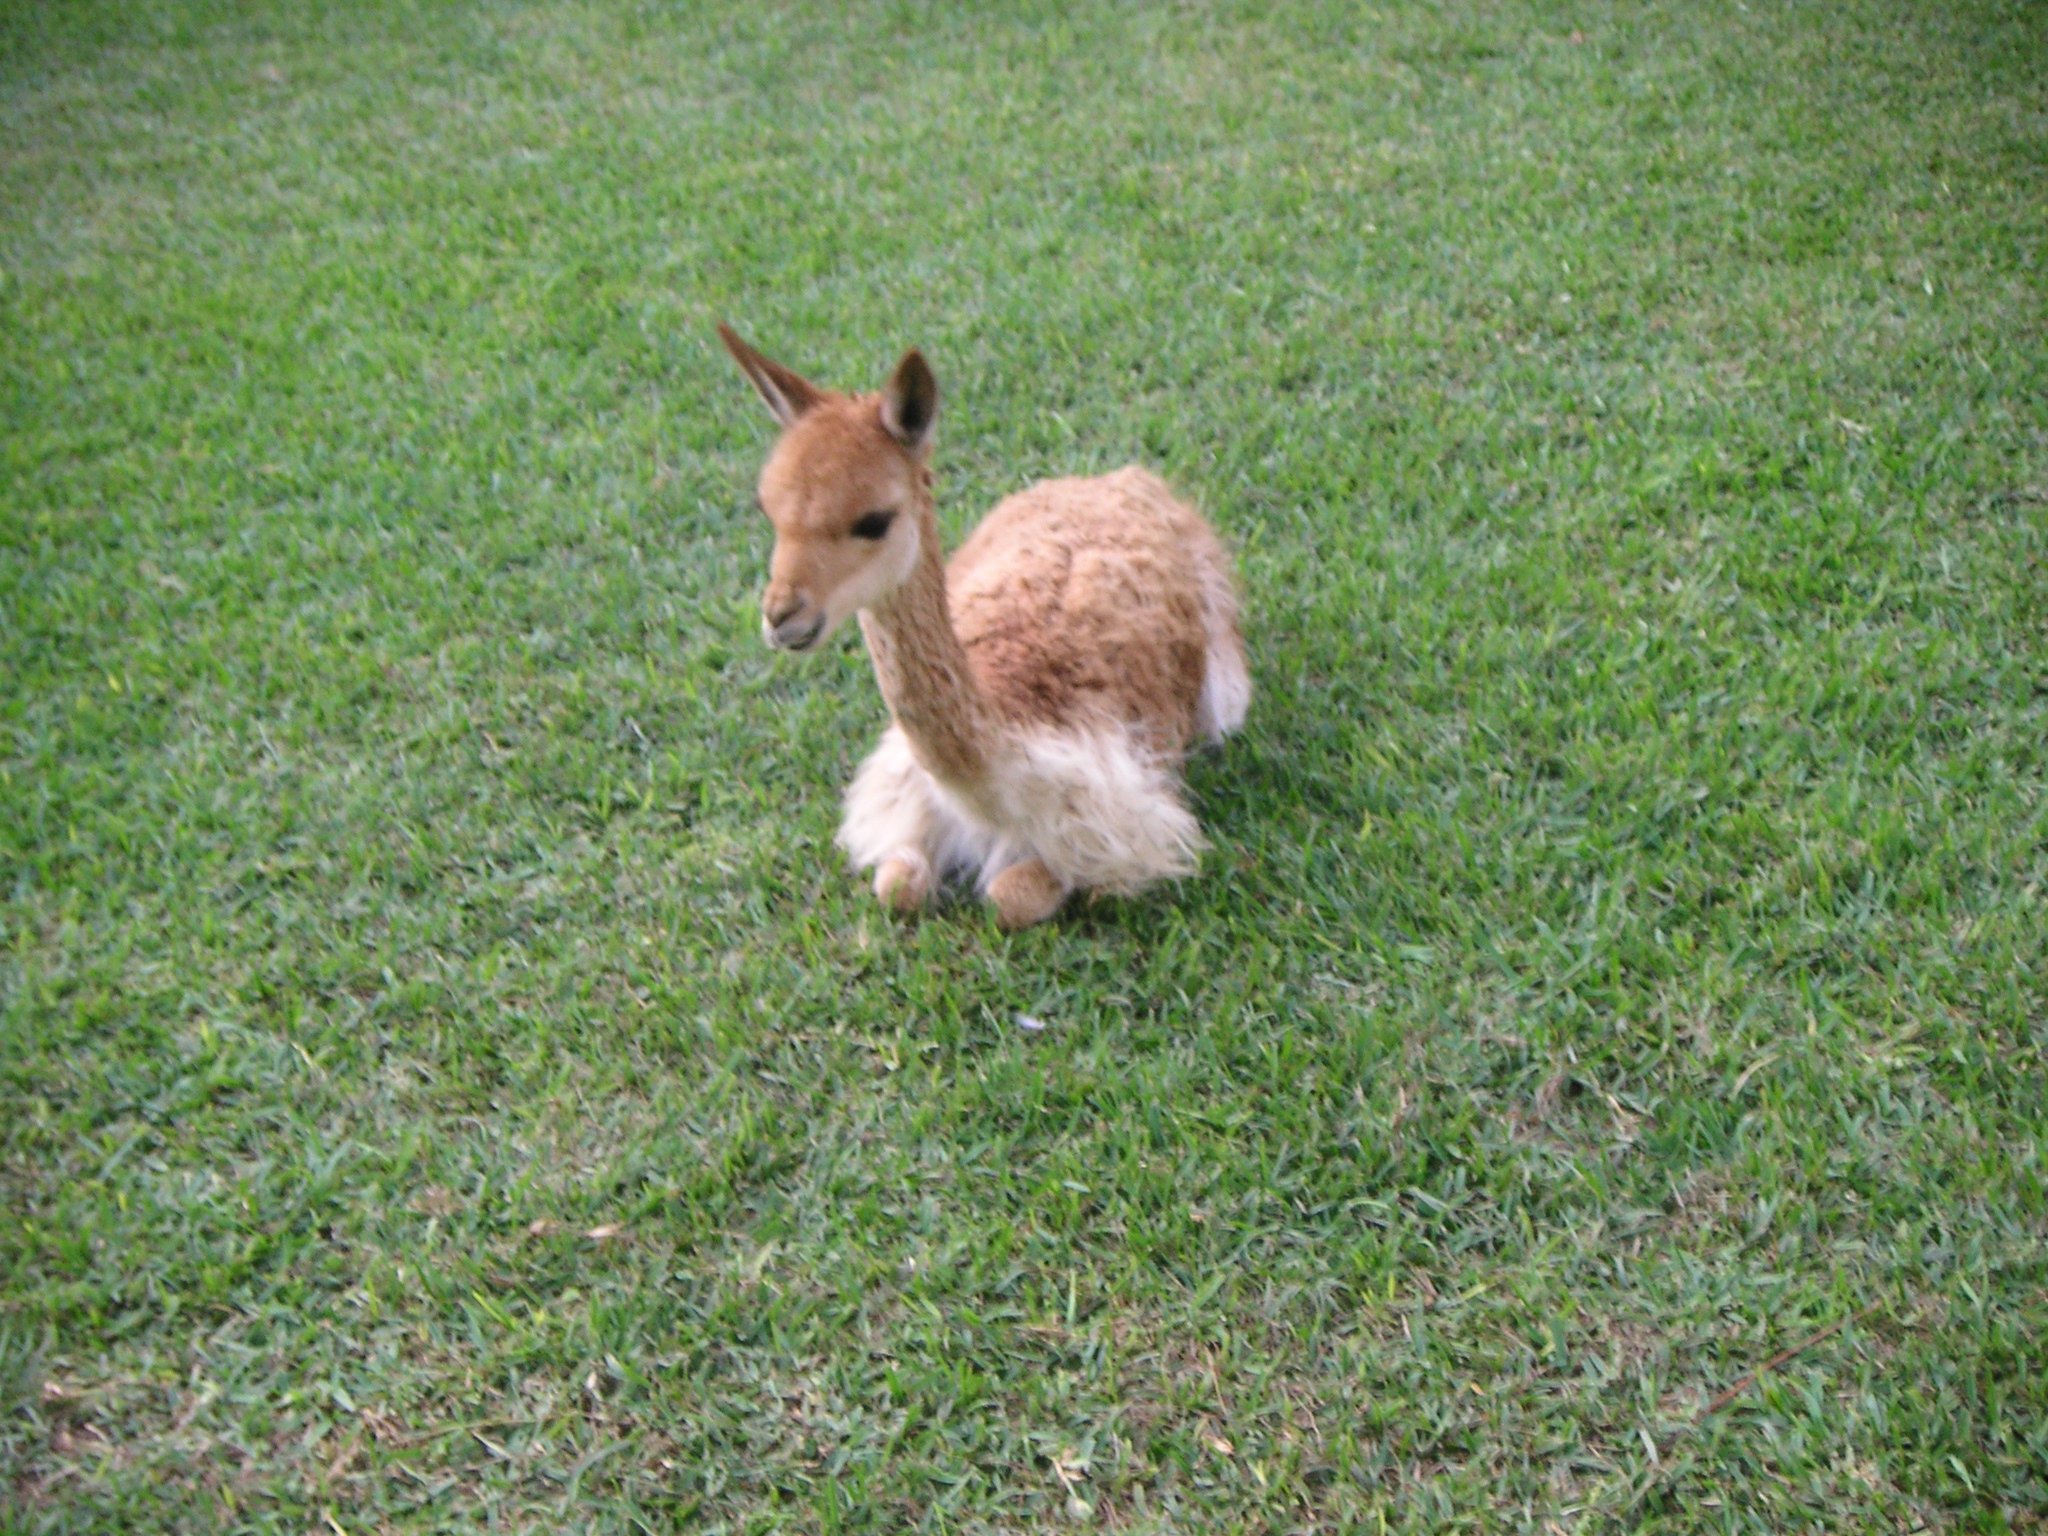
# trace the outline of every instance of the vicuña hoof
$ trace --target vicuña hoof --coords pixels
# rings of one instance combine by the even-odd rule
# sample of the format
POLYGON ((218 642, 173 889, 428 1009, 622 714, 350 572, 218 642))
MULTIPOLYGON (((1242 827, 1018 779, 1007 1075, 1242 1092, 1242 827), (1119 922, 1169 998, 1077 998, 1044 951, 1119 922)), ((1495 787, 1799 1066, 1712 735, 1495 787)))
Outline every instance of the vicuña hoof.
POLYGON ((873 888, 883 904, 899 915, 912 915, 923 908, 930 894, 932 882, 929 863, 920 855, 906 849, 905 853, 885 859, 876 871, 873 888))
POLYGON ((1059 908, 1067 893, 1041 860, 1033 859, 1006 868, 989 883, 988 896, 997 909, 998 922, 1004 929, 1013 931, 1034 925, 1052 916, 1059 908))

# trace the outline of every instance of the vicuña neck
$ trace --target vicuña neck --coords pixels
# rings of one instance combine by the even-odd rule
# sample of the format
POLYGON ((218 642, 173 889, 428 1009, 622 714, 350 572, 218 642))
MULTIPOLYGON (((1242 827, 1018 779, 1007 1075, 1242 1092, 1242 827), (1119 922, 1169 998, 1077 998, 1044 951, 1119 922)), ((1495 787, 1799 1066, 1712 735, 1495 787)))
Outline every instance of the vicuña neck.
POLYGON ((917 508, 921 547, 916 565, 907 580, 884 601, 860 613, 862 628, 882 694, 922 766, 950 788, 971 793, 985 780, 988 771, 989 711, 968 666, 967 655, 951 624, 937 523, 928 502, 917 508))

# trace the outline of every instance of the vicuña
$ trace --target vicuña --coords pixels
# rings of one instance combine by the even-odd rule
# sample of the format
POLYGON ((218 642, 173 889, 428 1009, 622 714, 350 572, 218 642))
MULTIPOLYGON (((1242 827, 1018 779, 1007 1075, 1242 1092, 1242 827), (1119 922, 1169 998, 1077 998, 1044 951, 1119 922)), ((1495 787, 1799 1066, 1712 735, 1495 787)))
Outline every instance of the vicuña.
POLYGON ((761 609, 766 642, 787 652, 814 652, 850 614, 858 613, 878 683, 894 719, 850 786, 839 841, 891 909, 916 912, 946 878, 973 876, 1008 929, 1048 919, 1074 889, 1121 893, 1192 871, 1204 839, 1184 800, 1178 768, 1192 739, 1217 741, 1243 724, 1251 693, 1230 556, 1208 524, 1151 472, 1134 465, 1105 476, 1044 481, 998 503, 951 560, 944 561, 926 461, 939 400, 935 378, 919 351, 906 352, 879 394, 848 395, 819 388, 720 327, 720 337, 783 428, 758 478, 758 500, 777 535, 761 609))

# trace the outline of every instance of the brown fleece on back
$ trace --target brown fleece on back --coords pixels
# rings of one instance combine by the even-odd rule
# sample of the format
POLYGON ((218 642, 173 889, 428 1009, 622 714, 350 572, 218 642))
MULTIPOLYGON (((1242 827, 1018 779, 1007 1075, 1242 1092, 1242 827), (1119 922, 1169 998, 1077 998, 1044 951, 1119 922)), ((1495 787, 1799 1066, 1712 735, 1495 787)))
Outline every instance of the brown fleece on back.
POLYGON ((1132 465, 1105 477, 1043 481, 998 503, 950 561, 946 575, 952 621, 980 688, 998 714, 1013 721, 1065 725, 1102 717, 1142 725, 1153 750, 1178 758, 1192 737, 1208 642, 1203 619, 1201 562, 1226 559, 1211 529, 1154 474, 1132 465))

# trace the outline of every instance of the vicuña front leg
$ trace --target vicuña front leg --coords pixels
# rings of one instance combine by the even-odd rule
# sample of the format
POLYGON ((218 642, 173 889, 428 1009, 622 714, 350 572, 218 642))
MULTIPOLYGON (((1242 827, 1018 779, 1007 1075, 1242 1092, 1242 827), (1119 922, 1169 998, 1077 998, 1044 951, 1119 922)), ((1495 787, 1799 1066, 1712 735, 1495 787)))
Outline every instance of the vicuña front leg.
POLYGON ((883 860, 875 872, 874 889, 882 903, 900 915, 912 915, 924 907, 932 891, 933 879, 930 863, 920 851, 905 846, 883 860))
POLYGON ((999 924, 1004 928, 1013 931, 1034 925, 1052 916, 1058 909, 1068 893, 1067 887, 1056 878, 1041 860, 1034 858, 1010 866, 995 876, 988 886, 988 897, 996 907, 999 924))

